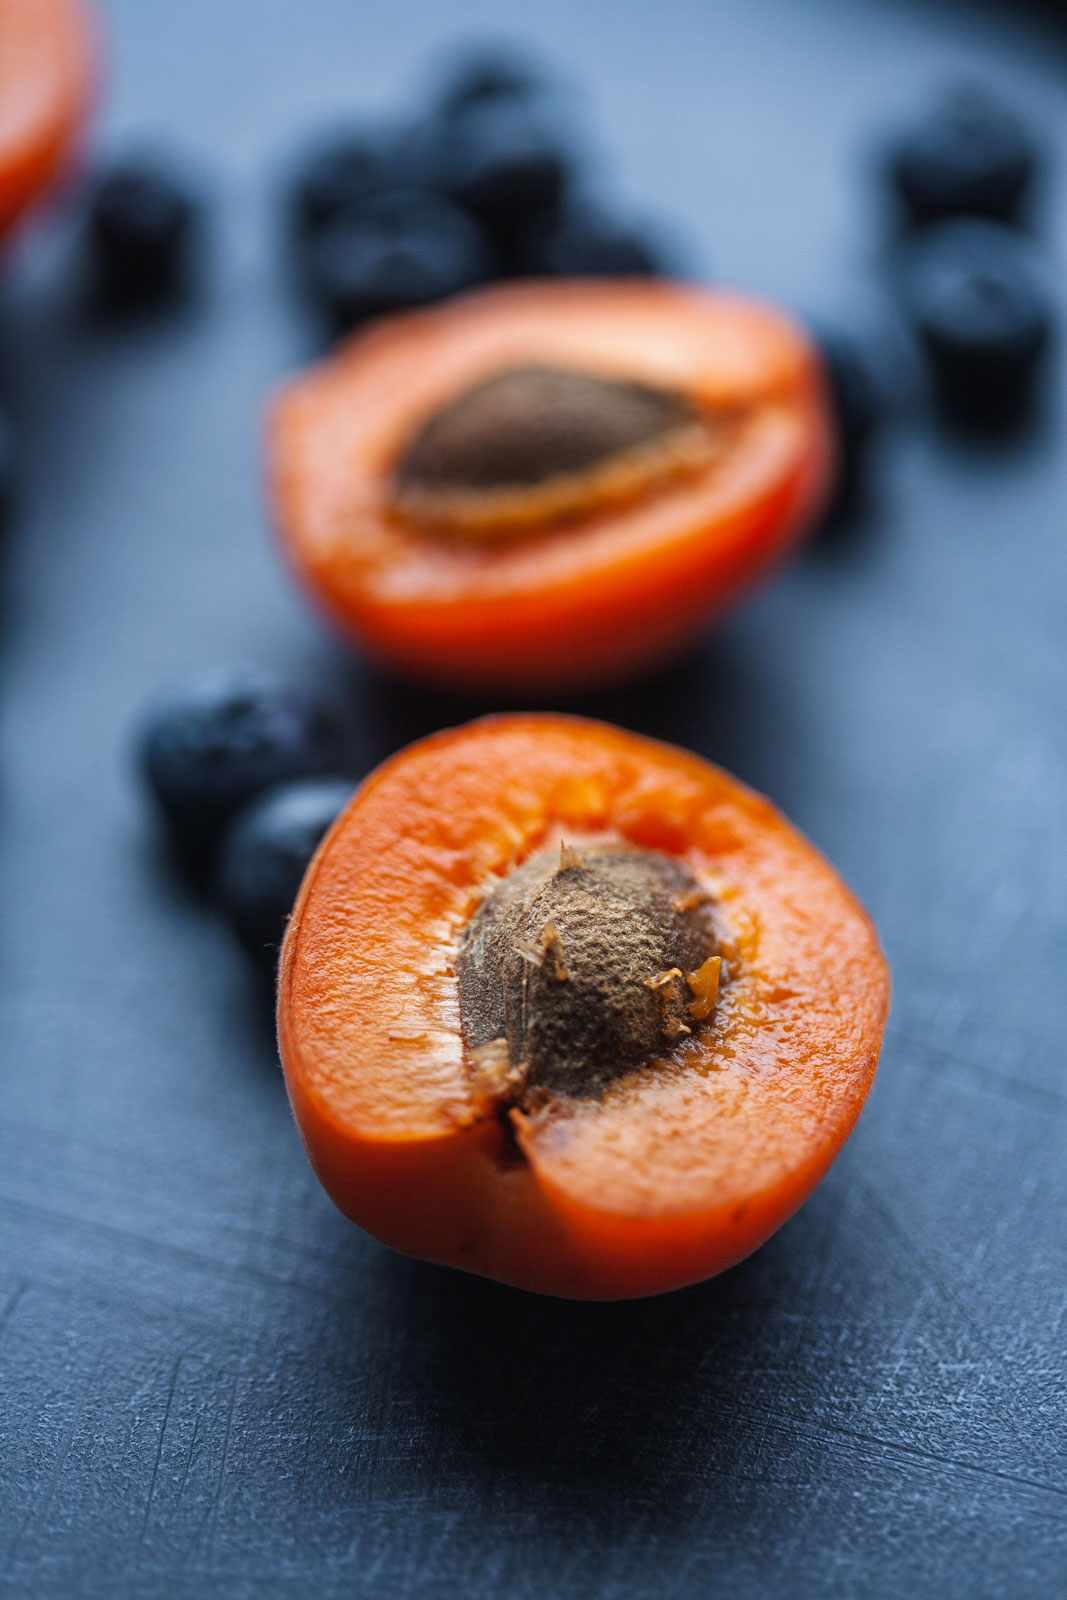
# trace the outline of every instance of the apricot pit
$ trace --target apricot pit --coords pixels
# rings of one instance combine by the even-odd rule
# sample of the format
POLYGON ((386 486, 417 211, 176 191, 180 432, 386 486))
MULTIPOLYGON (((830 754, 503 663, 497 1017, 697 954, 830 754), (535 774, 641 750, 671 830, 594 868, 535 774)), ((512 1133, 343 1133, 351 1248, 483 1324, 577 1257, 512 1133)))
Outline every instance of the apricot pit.
POLYGON ((658 480, 698 467, 713 449, 713 433, 684 394, 635 381, 621 381, 557 367, 529 365, 506 369, 478 382, 424 420, 399 461, 395 476, 395 504, 408 515, 477 539, 506 538, 516 525, 534 526, 586 511, 608 500, 634 498, 658 480))
POLYGON ((457 962, 460 1011, 467 1048, 481 1053, 481 1062, 504 1063, 503 1096, 515 1100, 517 1090, 589 1095, 605 1089, 612 1081, 665 1055, 697 1025, 691 1005, 697 973, 715 956, 715 939, 705 897, 686 866, 661 853, 620 848, 577 851, 567 845, 537 853, 503 880, 479 907, 463 935, 457 962))

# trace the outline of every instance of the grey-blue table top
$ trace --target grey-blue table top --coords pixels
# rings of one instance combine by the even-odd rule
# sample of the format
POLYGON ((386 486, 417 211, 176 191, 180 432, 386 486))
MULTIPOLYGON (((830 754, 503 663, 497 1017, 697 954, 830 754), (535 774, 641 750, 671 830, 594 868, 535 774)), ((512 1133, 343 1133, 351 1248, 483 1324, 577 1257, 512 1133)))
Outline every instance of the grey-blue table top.
POLYGON ((317 1187, 293 1130, 262 999, 240 951, 170 874, 128 761, 127 729, 148 693, 220 660, 267 662, 337 687, 356 709, 366 768, 410 738, 493 705, 404 689, 345 659, 287 583, 268 532, 259 475, 258 413, 271 382, 312 353, 315 338, 286 286, 276 222, 277 174, 302 137, 351 107, 403 104, 439 46, 487 27, 533 42, 581 86, 618 203, 663 216, 684 240, 695 270, 820 313, 879 324, 885 228, 869 161, 880 134, 947 77, 990 77, 1033 115, 1055 157, 1039 221, 1062 272, 1067 184, 1066 45, 1029 14, 888 0, 662 0, 354 4, 347 0, 112 0, 111 78, 95 141, 104 150, 145 134, 187 155, 209 196, 211 229, 202 289, 181 313, 123 328, 87 322, 72 284, 63 216, 23 242, 3 293, 4 394, 26 448, 23 496, 4 541, 0 809, 0 1590, 2 1595, 620 1597, 1051 1596, 1067 1578, 1064 1315, 1067 1292, 1067 1083, 1063 1039, 1067 853, 1067 401, 1061 372, 1041 426, 1006 446, 978 448, 934 430, 910 402, 887 437, 872 503, 844 534, 801 557, 674 673, 576 706, 696 748, 771 795, 837 864, 876 916, 894 972, 895 1000, 878 1081, 857 1133, 811 1202, 754 1257, 714 1282, 648 1302, 590 1307, 543 1300, 397 1257, 347 1225, 317 1187))

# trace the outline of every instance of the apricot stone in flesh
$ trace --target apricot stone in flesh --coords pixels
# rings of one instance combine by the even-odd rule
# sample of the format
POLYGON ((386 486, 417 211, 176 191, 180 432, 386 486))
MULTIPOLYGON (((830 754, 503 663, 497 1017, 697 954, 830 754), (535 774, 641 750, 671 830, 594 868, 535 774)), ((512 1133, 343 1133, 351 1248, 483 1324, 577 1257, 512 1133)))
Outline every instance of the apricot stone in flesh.
POLYGON ((619 381, 575 370, 532 364, 503 370, 462 391, 422 423, 399 460, 393 480, 399 510, 489 540, 521 523, 531 525, 596 510, 603 501, 634 498, 661 479, 705 462, 711 448, 711 433, 694 405, 681 393, 637 381, 619 381))
POLYGON ((613 455, 641 446, 696 420, 696 412, 684 396, 639 382, 618 382, 575 371, 531 365, 505 370, 471 387, 432 416, 417 433, 399 465, 397 481, 426 486, 484 488, 539 483, 551 475, 581 471, 613 455))
POLYGON ((715 935, 705 899, 688 869, 679 861, 649 850, 599 848, 580 853, 565 847, 541 851, 503 880, 478 909, 467 928, 458 956, 459 996, 465 1039, 475 1058, 500 1072, 503 1094, 531 1091, 577 1095, 599 1094, 613 1080, 664 1056, 697 1027, 696 1014, 708 1015, 689 980, 715 956, 715 935))

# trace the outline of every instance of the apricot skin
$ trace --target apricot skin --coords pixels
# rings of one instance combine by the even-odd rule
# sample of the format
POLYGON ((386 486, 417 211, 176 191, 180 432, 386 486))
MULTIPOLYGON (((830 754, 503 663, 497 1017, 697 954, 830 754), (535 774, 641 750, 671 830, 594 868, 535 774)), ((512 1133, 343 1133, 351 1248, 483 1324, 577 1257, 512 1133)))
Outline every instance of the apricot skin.
POLYGON ((854 1125, 873 1079, 888 1003, 888 973, 871 922, 832 868, 766 801, 695 756, 600 724, 558 716, 500 716, 435 736, 395 756, 367 780, 320 847, 297 899, 281 959, 278 1020, 281 1055, 296 1120, 315 1171, 338 1207, 360 1226, 399 1250, 545 1293, 582 1300, 651 1295, 711 1276, 747 1256, 795 1211, 827 1171, 854 1125), (602 837, 675 856, 712 895, 726 972, 713 1017, 663 1068, 634 1072, 597 1097, 566 1099, 502 1120, 477 1104, 460 1022, 454 960, 463 928, 494 883, 561 830, 568 836, 602 837))

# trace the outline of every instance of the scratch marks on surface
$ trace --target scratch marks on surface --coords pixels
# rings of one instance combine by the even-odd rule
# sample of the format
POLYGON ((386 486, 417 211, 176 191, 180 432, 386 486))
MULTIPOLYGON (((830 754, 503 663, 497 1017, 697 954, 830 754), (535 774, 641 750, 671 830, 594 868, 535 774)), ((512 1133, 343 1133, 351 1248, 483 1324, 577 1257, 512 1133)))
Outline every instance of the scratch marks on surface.
POLYGON ((1015 1102, 1046 1110, 1051 1106, 1067 1114, 1067 1094, 1049 1086, 1032 1083, 958 1053, 942 1045, 925 1040, 918 1040, 892 1026, 886 1032, 886 1039, 922 1056, 938 1058, 956 1069, 979 1078, 991 1091, 1015 1102))
POLYGON ((771 1407, 762 1406, 757 1402, 742 1401, 735 1406, 714 1408, 714 1414, 728 1420, 747 1417, 768 1427, 773 1426, 788 1435, 825 1442, 844 1439, 878 1450, 880 1459, 905 1464, 919 1462, 986 1479, 1002 1482, 1062 1501, 1067 1501, 1067 1487, 954 1456, 949 1453, 914 1445, 865 1430, 821 1419, 815 1423, 781 1414, 771 1407))
POLYGON ((99 1350, 85 1375, 78 1398, 62 1435, 60 1444, 43 1484, 37 1494, 31 1497, 31 1502, 6 1554, 5 1566, 9 1574, 15 1567, 19 1553, 32 1530, 43 1531, 52 1506, 64 1477, 78 1431, 83 1421, 89 1397, 95 1392, 104 1352, 99 1350))
POLYGON ((156 1489, 166 1433, 183 1358, 180 1354, 174 1364, 167 1389, 166 1398, 162 1417, 141 1530, 141 1542, 145 1543, 156 1489))
POLYGON ((329 1301, 343 1301, 345 1296, 334 1293, 327 1286, 280 1276, 243 1261, 226 1261, 166 1239, 147 1237, 115 1223, 53 1210, 22 1199, 0 1196, 0 1213, 6 1212, 16 1218, 30 1218, 68 1233, 73 1231, 115 1241, 125 1247, 131 1247, 154 1261, 168 1259, 230 1279, 243 1279, 295 1294, 304 1294, 329 1301))

